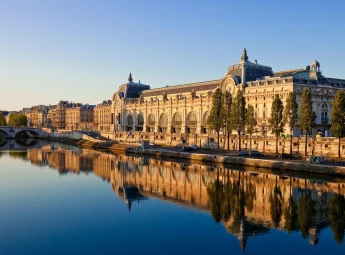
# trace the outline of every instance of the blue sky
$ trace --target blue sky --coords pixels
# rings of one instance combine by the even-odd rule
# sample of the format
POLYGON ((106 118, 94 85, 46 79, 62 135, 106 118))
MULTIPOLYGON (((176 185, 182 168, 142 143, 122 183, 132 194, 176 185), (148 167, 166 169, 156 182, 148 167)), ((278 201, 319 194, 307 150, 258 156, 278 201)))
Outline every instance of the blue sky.
POLYGON ((242 1, 165 0, 129 0, 123 1, 89 0, 0 0, 0 82, 1 90, 0 109, 16 110, 38 104, 56 104, 60 99, 93 104, 99 103, 104 99, 110 99, 119 86, 127 80, 129 72, 133 73, 133 78, 154 87, 217 79, 221 79, 230 65, 238 62, 243 47, 247 48, 250 61, 256 59, 259 63, 272 66, 274 71, 305 67, 315 59, 319 61, 324 75, 337 78, 345 78, 345 1, 328 0, 252 1, 242 1))

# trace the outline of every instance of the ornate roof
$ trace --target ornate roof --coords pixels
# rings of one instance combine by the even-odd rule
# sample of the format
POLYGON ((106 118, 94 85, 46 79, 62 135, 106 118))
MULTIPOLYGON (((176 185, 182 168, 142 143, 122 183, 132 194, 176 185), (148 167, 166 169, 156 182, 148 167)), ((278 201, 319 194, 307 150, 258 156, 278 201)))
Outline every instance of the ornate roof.
POLYGON ((155 96, 162 95, 164 91, 165 92, 169 94, 176 94, 190 92, 196 91, 195 92, 206 90, 212 90, 218 87, 220 83, 221 80, 214 80, 210 81, 200 82, 195 83, 185 84, 182 85, 168 86, 161 88, 147 90, 142 92, 143 97, 148 96, 155 96))
POLYGON ((276 72, 274 74, 275 77, 280 77, 291 76, 296 73, 301 71, 302 70, 304 69, 302 68, 297 69, 287 70, 276 72))
POLYGON ((133 82, 133 79, 131 74, 130 72, 128 79, 129 82, 121 85, 119 88, 119 90, 114 94, 113 99, 116 93, 118 93, 119 97, 122 98, 139 98, 142 91, 151 89, 150 88, 150 86, 148 85, 133 82))

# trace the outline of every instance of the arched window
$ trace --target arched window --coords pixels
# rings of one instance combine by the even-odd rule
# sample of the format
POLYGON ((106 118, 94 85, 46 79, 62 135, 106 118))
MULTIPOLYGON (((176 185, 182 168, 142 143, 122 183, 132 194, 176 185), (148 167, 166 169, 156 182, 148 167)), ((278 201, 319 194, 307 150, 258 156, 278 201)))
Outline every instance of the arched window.
POLYGON ((166 128, 168 125, 168 118, 166 114, 164 113, 162 113, 159 120, 159 126, 163 128, 166 128))
POLYGON ((197 116, 194 112, 190 112, 187 117, 187 126, 196 126, 197 124, 197 116))
POLYGON ((133 126, 133 116, 132 115, 128 115, 127 118, 127 125, 129 126, 133 126))
POLYGON ((208 123, 207 123, 209 115, 209 112, 208 111, 204 113, 202 121, 202 125, 204 126, 208 126, 208 123))
POLYGON ((175 113, 173 117, 172 125, 175 126, 181 126, 182 124, 182 117, 180 113, 175 113))
POLYGON ((139 126, 143 126, 144 124, 144 119, 142 115, 143 114, 139 114, 137 118, 137 125, 139 126))
POLYGON ((327 104, 322 104, 322 109, 327 109, 327 104))
POLYGON ((155 124, 155 118, 153 114, 149 114, 148 119, 148 126, 154 126, 155 124))

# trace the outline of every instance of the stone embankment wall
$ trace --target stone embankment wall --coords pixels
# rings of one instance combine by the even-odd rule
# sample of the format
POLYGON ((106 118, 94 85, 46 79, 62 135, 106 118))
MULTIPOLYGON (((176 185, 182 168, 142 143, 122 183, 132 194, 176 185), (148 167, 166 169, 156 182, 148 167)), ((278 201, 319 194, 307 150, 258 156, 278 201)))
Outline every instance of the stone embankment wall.
POLYGON ((45 131, 47 140, 48 139, 52 139, 61 140, 67 139, 76 140, 84 140, 94 142, 100 142, 99 140, 85 134, 79 131, 73 130, 53 130, 45 128, 42 130, 45 131))

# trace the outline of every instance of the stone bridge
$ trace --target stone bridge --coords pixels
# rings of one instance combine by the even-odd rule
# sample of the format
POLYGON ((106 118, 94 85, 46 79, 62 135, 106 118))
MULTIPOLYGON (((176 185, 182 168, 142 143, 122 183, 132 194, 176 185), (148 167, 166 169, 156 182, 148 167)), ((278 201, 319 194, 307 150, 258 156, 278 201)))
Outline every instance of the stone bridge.
POLYGON ((0 136, 3 136, 7 138, 15 138, 19 136, 24 135, 27 137, 35 138, 40 137, 44 137, 48 134, 46 132, 39 128, 25 127, 18 127, 4 126, 0 126, 0 136))

